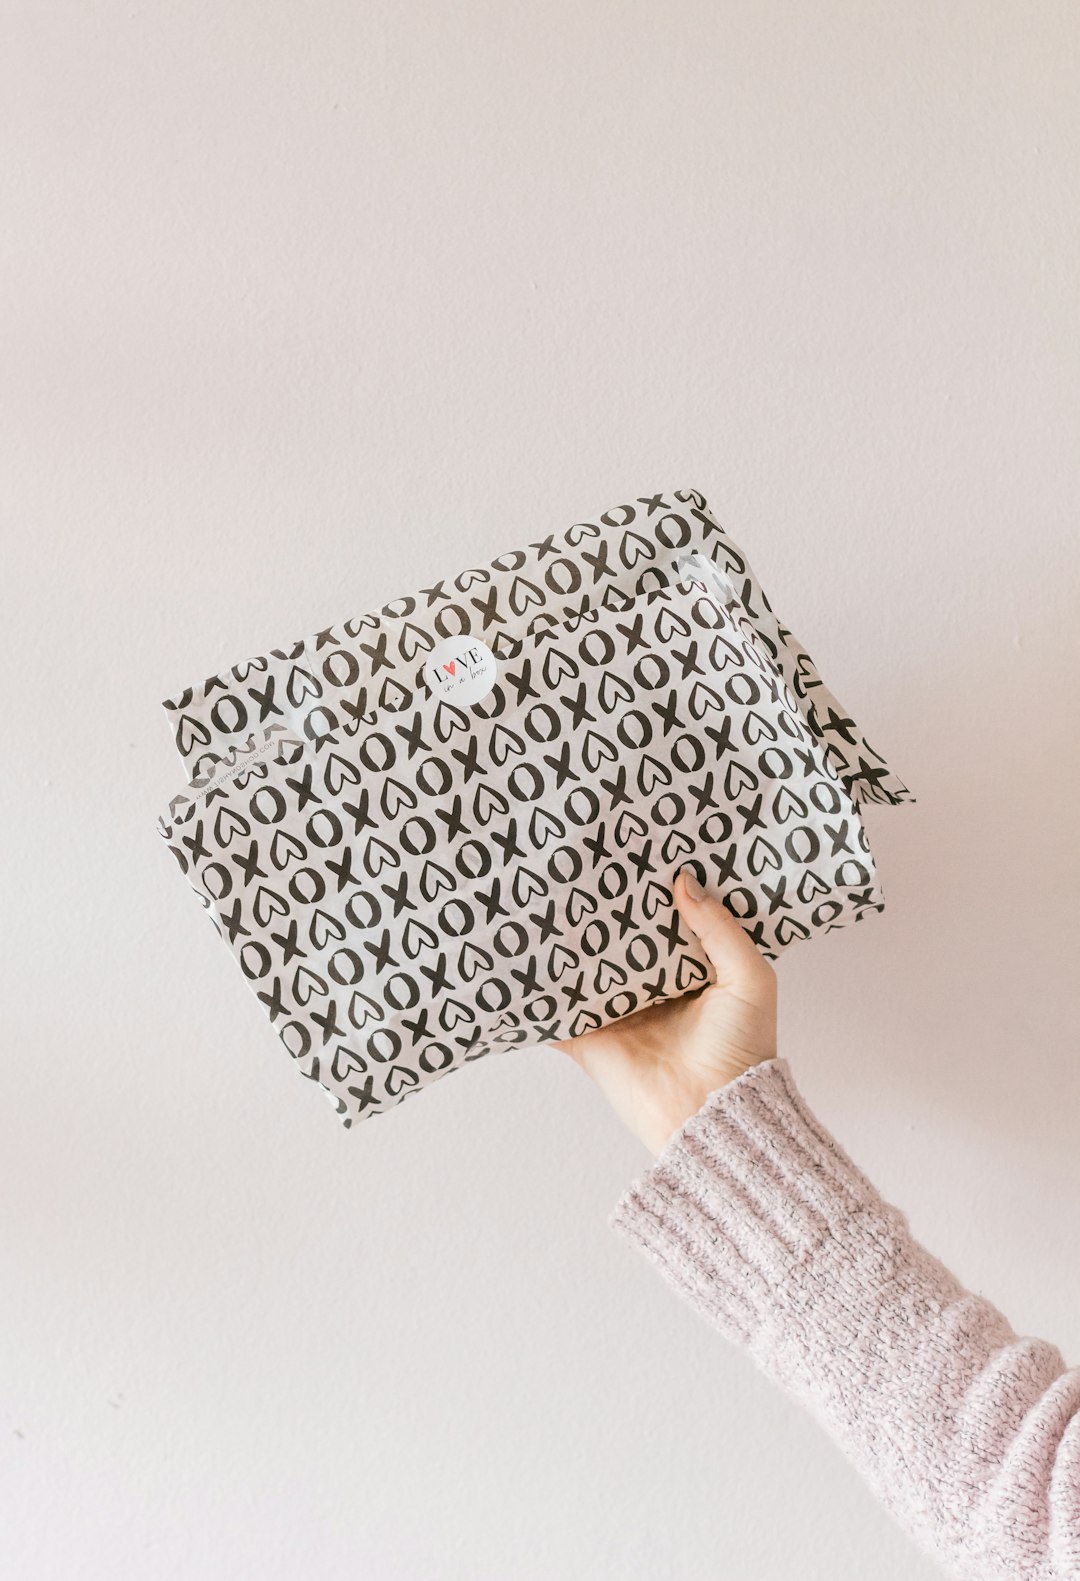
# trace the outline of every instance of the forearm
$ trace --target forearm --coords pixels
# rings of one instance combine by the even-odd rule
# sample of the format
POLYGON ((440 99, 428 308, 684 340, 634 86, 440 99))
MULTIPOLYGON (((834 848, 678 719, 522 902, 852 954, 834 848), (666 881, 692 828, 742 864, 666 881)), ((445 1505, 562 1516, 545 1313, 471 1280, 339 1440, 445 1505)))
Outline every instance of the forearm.
POLYGON ((946 1268, 912 1239, 904 1215, 885 1202, 806 1106, 784 1061, 769 1061, 712 1094, 616 1205, 610 1223, 657 1264, 667 1280, 726 1336, 747 1348, 764 1372, 815 1413, 897 1518, 957 1576, 1046 1581, 1080 1577, 1080 1370, 1067 1371, 1057 1349, 1043 1341, 1019 1338, 992 1304, 966 1291, 946 1268))

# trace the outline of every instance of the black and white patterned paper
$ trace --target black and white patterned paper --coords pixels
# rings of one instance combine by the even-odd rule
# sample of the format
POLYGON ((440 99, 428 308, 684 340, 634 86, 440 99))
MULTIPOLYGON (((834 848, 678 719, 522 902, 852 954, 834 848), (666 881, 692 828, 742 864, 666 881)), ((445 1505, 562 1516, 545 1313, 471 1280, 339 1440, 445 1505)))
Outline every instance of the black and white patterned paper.
POLYGON ((765 955, 881 910, 883 897, 857 804, 914 799, 821 682, 807 654, 775 618, 743 555, 714 521, 698 493, 646 497, 366 615, 208 679, 167 703, 192 780, 158 827, 300 1070, 327 1091, 345 1125, 388 1109, 432 1081, 489 1052, 578 1034, 707 983, 710 969, 674 906, 672 879, 686 865, 720 894, 765 955))

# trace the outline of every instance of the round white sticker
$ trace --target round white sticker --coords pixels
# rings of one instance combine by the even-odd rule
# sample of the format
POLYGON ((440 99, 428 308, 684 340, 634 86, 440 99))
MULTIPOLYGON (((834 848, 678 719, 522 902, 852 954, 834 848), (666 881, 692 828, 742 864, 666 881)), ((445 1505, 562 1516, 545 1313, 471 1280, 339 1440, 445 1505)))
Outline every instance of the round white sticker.
POLYGON ((435 645, 424 667, 424 679, 433 698, 446 700, 456 705, 467 706, 480 700, 490 692, 496 682, 497 662, 491 649, 477 638, 458 635, 443 640, 435 645))

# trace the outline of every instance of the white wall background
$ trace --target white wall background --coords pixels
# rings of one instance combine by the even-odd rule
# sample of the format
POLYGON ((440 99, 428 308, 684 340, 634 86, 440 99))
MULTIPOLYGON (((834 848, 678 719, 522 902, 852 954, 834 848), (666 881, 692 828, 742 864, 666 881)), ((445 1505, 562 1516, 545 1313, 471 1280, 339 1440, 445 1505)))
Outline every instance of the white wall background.
POLYGON ((698 486, 752 557, 774 603, 921 799, 868 817, 891 904, 887 916, 782 961, 783 1043, 809 1101, 935 1252, 1014 1321, 1080 1361, 1077 783, 1080 22, 1062 3, 670 0, 668 4, 221 0, 6 0, 0 82, 4 446, 3 1007, 6 1029, 0 1162, 0 1571, 14 1581, 651 1581, 929 1578, 925 1565, 827 1440, 609 1231, 605 1215, 648 1159, 569 1060, 549 1049, 484 1061, 351 1134, 294 1071, 152 827, 180 780, 160 699, 196 677, 646 491, 698 486))

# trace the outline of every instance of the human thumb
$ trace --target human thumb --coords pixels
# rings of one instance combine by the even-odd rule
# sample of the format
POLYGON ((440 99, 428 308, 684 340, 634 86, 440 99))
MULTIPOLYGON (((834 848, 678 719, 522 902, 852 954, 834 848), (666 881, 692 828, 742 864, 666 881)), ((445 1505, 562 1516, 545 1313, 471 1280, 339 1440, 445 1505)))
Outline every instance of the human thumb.
POLYGON ((681 918, 699 939, 715 971, 717 984, 728 987, 761 983, 772 975, 772 968, 718 894, 705 889, 690 868, 683 868, 678 874, 675 883, 675 899, 681 918))

